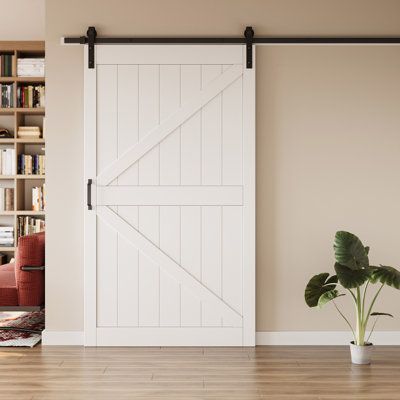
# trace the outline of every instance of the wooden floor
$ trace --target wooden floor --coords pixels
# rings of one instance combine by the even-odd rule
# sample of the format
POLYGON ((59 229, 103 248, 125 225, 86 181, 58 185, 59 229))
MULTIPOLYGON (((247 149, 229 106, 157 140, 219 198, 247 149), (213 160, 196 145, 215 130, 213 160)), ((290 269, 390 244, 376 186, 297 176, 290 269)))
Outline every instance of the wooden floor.
POLYGON ((24 399, 72 400, 91 399, 95 400, 142 399, 233 399, 328 400, 357 399, 389 400, 400 399, 400 347, 380 347, 376 349, 372 366, 351 366, 348 347, 275 347, 239 348, 94 348, 72 347, 38 347, 32 349, 0 348, 0 399, 20 400, 24 399))

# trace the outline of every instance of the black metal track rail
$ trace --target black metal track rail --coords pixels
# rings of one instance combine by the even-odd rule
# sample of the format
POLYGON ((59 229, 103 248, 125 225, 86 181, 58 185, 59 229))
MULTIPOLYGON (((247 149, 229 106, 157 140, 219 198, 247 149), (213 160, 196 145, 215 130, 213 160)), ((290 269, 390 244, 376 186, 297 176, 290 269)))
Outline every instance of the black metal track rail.
POLYGON ((94 45, 100 45, 129 44, 232 44, 243 44, 247 46, 247 68, 252 68, 252 45, 292 45, 354 45, 393 45, 400 44, 400 37, 301 37, 255 37, 253 28, 250 26, 245 29, 243 37, 97 37, 97 33, 95 27, 88 27, 87 36, 75 37, 64 37, 64 44, 89 44, 89 68, 94 68, 94 45))

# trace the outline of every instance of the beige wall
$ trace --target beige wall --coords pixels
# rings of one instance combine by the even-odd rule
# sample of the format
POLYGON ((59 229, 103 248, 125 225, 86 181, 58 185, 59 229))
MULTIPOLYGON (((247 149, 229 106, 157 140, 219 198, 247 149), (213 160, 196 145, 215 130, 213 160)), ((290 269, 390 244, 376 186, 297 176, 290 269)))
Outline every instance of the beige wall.
POLYGON ((44 40, 45 36, 45 0, 0 0, 1 19, 0 26, 0 41, 29 40, 44 40))
MULTIPOLYGON (((400 179, 400 49, 392 47, 257 47, 257 331, 309 330, 342 330, 347 329, 328 306, 326 310, 308 310, 303 301, 304 285, 313 273, 332 270, 332 239, 336 229, 347 229, 359 234, 372 248, 371 257, 373 262, 400 264, 398 245, 400 179)), ((48 170, 47 285, 47 330, 83 330, 83 103, 82 48, 78 46, 59 46, 61 36, 82 34, 88 25, 95 25, 100 35, 240 35, 245 25, 252 24, 258 35, 400 35, 400 1, 344 0, 149 0, 145 1, 121 0, 48 0, 46 5, 48 170)), ((389 288, 378 308, 399 315, 399 293, 389 288)), ((399 319, 380 325, 383 329, 400 330, 399 319)))

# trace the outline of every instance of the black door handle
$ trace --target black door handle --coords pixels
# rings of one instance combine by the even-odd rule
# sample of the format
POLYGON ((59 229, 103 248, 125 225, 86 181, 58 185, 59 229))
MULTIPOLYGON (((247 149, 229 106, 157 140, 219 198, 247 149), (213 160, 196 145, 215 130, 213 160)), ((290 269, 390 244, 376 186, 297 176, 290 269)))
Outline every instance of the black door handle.
POLYGON ((88 210, 92 210, 91 197, 91 191, 92 179, 88 179, 87 184, 87 204, 88 210))

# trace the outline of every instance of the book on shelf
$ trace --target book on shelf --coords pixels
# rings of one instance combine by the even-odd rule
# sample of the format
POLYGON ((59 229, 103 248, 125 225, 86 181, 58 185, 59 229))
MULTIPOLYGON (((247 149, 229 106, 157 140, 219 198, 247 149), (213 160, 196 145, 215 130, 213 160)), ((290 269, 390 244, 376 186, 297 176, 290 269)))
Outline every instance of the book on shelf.
POLYGON ((15 170, 15 149, 13 149, 7 148, 9 149, 4 149, 0 150, 0 175, 13 175, 16 173, 15 170))
POLYGON ((42 127, 42 138, 45 139, 46 129, 46 119, 47 118, 43 117, 42 122, 43 126, 42 127))
POLYGON ((29 175, 45 175, 45 155, 31 155, 20 154, 18 157, 18 174, 29 175))
POLYGON ((12 226, 0 226, 0 246, 6 247, 10 247, 14 245, 14 227, 12 226))
POLYGON ((0 83, 0 95, 1 93, 0 100, 0 108, 11 108, 14 106, 13 95, 13 85, 15 84, 4 83, 0 83))
POLYGON ((44 77, 45 73, 45 58, 17 58, 17 76, 22 77, 44 77))
POLYGON ((45 221, 42 219, 34 217, 28 216, 19 216, 18 219, 18 237, 24 236, 32 234, 41 232, 45 230, 45 221))
POLYGON ((0 187, 0 212, 3 211, 14 211, 14 188, 6 188, 0 187))
POLYGON ((30 84, 28 85, 19 85, 17 88, 17 107, 24 108, 34 108, 45 107, 45 85, 34 85, 30 84))
POLYGON ((7 263, 7 255, 3 253, 0 253, 0 265, 3 265, 7 263))
POLYGON ((46 195, 45 189, 45 185, 44 183, 42 187, 33 187, 32 190, 32 211, 44 211, 45 209, 45 193, 46 195))
POLYGON ((13 60, 15 56, 11 54, 1 54, 0 57, 0 76, 3 77, 12 77, 13 73, 12 70, 13 60))
POLYGON ((35 138, 40 138, 41 132, 40 133, 40 128, 37 126, 20 126, 18 129, 17 136, 20 138, 26 138, 30 139, 35 138))

